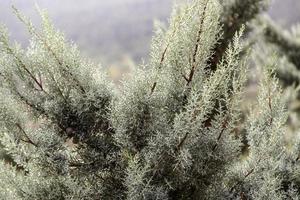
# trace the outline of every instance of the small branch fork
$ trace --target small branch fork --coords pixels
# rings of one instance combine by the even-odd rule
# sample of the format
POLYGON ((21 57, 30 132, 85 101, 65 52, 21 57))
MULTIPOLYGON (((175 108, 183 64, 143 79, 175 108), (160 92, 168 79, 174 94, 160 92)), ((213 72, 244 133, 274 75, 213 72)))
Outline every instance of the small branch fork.
MULTIPOLYGON (((36 83, 40 90, 47 94, 47 93, 44 89, 42 84, 41 81, 38 80, 27 67, 23 61, 18 57, 14 51, 10 46, 9 42, 5 39, 1 40, 5 47, 5 49, 7 52, 9 54, 15 59, 19 66, 20 67, 27 73, 32 80, 36 83)), ((1 76, 4 76, 2 73, 1 76)))
MULTIPOLYGON (((259 159, 254 167, 249 170, 244 176, 244 180, 248 177, 253 174, 257 165, 258 162, 259 164, 262 158, 259 158, 259 159)), ((241 182, 237 182, 231 187, 230 192, 234 192, 233 191, 240 183, 241 182)), ((247 200, 247 199, 244 193, 242 192, 240 194, 241 196, 241 200, 247 200), (242 198, 243 197, 245 198, 242 198)))
MULTIPOLYGON (((219 142, 221 140, 222 136, 224 133, 228 125, 228 118, 226 117, 223 122, 222 124, 222 128, 220 132, 220 133, 217 138, 217 142, 219 142)), ((188 131, 180 141, 175 150, 175 152, 177 152, 181 149, 189 134, 189 133, 188 131)), ((218 143, 217 143, 213 146, 212 150, 213 152, 217 149, 218 143)))
POLYGON ((21 138, 22 141, 30 144, 36 147, 38 147, 38 145, 34 142, 32 140, 27 134, 24 129, 23 129, 19 123, 14 124, 17 126, 17 127, 22 133, 26 138, 26 140, 22 139, 21 138))
POLYGON ((8 44, 7 43, 7 48, 6 48, 9 53, 10 54, 12 55, 19 65, 20 67, 24 69, 24 70, 29 76, 37 85, 39 88, 39 90, 43 92, 48 95, 48 94, 45 90, 42 83, 41 77, 39 78, 40 80, 37 79, 27 67, 23 61, 17 56, 13 50, 13 49, 10 48, 8 44))
POLYGON ((217 142, 214 146, 212 150, 214 153, 216 149, 217 149, 219 141, 221 140, 222 136, 224 133, 228 125, 228 118, 226 117, 223 122, 222 124, 222 128, 219 135, 217 139, 217 142))

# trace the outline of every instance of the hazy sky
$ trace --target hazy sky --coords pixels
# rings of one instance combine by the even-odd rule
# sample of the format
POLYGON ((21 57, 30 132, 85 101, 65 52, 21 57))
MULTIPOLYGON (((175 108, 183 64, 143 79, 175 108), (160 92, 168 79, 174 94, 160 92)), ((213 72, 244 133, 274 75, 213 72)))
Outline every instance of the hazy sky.
MULTIPOLYGON (((68 38, 75 41, 84 52, 97 59, 102 60, 107 58, 110 62, 112 58, 119 59, 123 56, 124 52, 128 52, 128 56, 133 57, 136 61, 147 54, 152 34, 153 19, 165 20, 170 13, 172 0, 89 0, 85 1, 79 0, 13 0, 16 7, 31 18, 36 24, 39 18, 34 10, 34 5, 36 1, 40 8, 46 8, 56 27, 64 32, 68 38)), ((8 25, 10 31, 13 37, 24 44, 27 40, 24 28, 11 12, 11 0, 0 0, 0 20, 8 25)))
MULTIPOLYGON (((86 54, 95 59, 105 61, 109 63, 115 62, 121 59, 124 55, 131 57, 137 61, 146 56, 148 53, 152 32, 153 19, 166 20, 171 10, 172 0, 88 0, 84 1, 80 0, 0 0, 0 22, 7 24, 13 38, 25 44, 27 40, 26 36, 26 32, 20 22, 15 18, 11 12, 11 5, 13 4, 32 19, 37 24, 39 18, 34 10, 35 3, 41 7, 47 9, 50 16, 56 26, 65 33, 68 38, 76 42, 81 50, 86 54)), ((286 24, 286 19, 294 23, 300 19, 300 0, 276 0, 275 4, 271 8, 270 14, 282 24, 286 24)))

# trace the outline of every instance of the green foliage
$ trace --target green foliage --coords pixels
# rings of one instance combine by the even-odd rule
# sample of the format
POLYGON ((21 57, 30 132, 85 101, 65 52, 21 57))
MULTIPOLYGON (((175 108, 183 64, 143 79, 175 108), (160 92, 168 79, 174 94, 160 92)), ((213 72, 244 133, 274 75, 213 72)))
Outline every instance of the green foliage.
POLYGON ((5 199, 128 199, 132 200, 151 199, 297 199, 300 192, 299 162, 298 155, 299 141, 297 137, 289 149, 285 143, 285 125, 288 115, 279 85, 270 68, 274 66, 272 62, 262 76, 257 104, 242 121, 243 113, 241 107, 248 77, 248 48, 243 38, 245 28, 243 24, 257 16, 263 1, 239 1, 195 0, 180 4, 174 8, 168 29, 157 23, 156 35, 153 39, 150 63, 133 71, 131 77, 125 80, 122 87, 118 89, 112 85, 98 66, 83 59, 74 45, 67 42, 62 33, 56 31, 43 11, 39 11, 42 17, 42 29, 38 32, 29 20, 14 9, 17 16, 26 26, 31 36, 30 46, 26 49, 10 43, 6 29, 1 27, 0 43, 1 85, 0 124, 1 142, 5 156, 2 160, 0 168, 0 195, 5 199), (244 127, 249 147, 249 155, 243 155, 240 127, 244 127), (235 21, 232 26, 227 20, 233 16, 235 21), (243 13, 238 8, 245 9, 243 13))

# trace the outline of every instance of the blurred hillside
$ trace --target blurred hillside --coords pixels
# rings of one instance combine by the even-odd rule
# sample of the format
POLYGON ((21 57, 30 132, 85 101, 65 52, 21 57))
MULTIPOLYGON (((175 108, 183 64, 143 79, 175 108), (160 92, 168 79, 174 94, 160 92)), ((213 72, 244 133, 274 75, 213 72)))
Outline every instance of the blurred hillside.
MULTIPOLYGON (((32 18, 35 23, 38 23, 39 18, 34 10, 34 6, 35 2, 42 8, 46 9, 57 27, 65 33, 67 37, 76 42, 81 50, 95 60, 100 61, 106 65, 121 65, 125 63, 130 63, 131 58, 136 62, 140 62, 142 58, 147 58, 148 51, 153 29, 153 20, 156 19, 166 21, 171 9, 172 0, 111 0, 107 1, 101 0, 88 0, 86 1, 78 0, 0 0, 0 22, 7 24, 13 38, 19 41, 26 46, 27 39, 27 35, 22 24, 12 15, 11 8, 12 3, 24 13, 32 18)), ((300 0, 275 0, 269 13, 272 17, 283 25, 287 27, 300 20, 300 0)))

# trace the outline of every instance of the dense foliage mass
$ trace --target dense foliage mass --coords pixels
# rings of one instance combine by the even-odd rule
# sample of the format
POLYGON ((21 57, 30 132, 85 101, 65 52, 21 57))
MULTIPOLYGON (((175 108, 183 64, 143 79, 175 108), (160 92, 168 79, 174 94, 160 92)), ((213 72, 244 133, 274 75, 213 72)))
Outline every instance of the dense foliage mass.
POLYGON ((246 115, 242 110, 242 103, 249 72, 250 43, 244 36, 250 35, 251 29, 246 25, 266 7, 264 0, 194 0, 180 3, 174 8, 168 28, 161 24, 156 24, 155 36, 152 41, 151 58, 148 64, 136 69, 120 88, 115 87, 98 67, 81 57, 75 45, 67 42, 62 33, 55 30, 44 12, 40 11, 42 18, 42 28, 38 31, 27 18, 14 9, 17 16, 26 26, 31 36, 30 46, 24 50, 17 44, 12 44, 4 27, 1 27, 0 42, 0 77, 1 81, 0 124, 2 155, 0 170, 0 194, 3 199, 126 199, 134 200, 193 199, 298 199, 300 195, 299 140, 295 135, 293 142, 286 143, 285 137, 288 114, 282 92, 277 79, 274 61, 270 59, 265 60, 265 66, 262 70, 257 101, 246 115))

